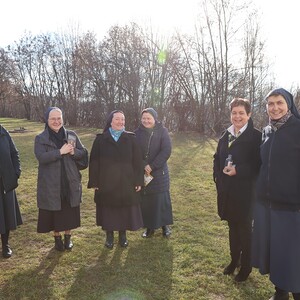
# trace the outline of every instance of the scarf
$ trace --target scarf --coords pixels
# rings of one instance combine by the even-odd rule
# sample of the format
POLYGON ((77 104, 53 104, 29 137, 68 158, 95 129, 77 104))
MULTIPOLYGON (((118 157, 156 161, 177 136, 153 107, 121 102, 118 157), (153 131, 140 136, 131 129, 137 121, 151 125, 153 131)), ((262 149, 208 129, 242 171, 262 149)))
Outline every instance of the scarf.
POLYGON ((53 131, 49 126, 47 127, 49 134, 50 140, 53 141, 57 148, 60 149, 66 141, 65 138, 66 140, 65 134, 65 130, 63 126, 60 128, 58 132, 53 131))
POLYGON ((268 125, 263 129, 262 136, 262 140, 264 144, 269 138, 272 133, 277 131, 281 126, 285 124, 292 115, 291 111, 288 111, 286 115, 277 120, 269 120, 269 125, 268 125))
MULTIPOLYGON (((70 204, 70 198, 69 185, 66 172, 64 161, 64 159, 61 159, 61 198, 62 202, 66 201, 70 204)), ((48 131, 50 140, 56 145, 57 149, 60 149, 66 142, 65 134, 65 130, 63 126, 60 128, 58 132, 53 131, 48 125, 47 127, 48 131)))
POLYGON ((284 116, 277 120, 272 120, 270 119, 269 123, 273 131, 277 131, 283 124, 285 124, 292 115, 291 111, 288 111, 284 116))
POLYGON ((125 128, 124 128, 121 130, 115 130, 110 127, 109 126, 109 131, 113 139, 117 142, 119 139, 121 135, 125 130, 125 128))

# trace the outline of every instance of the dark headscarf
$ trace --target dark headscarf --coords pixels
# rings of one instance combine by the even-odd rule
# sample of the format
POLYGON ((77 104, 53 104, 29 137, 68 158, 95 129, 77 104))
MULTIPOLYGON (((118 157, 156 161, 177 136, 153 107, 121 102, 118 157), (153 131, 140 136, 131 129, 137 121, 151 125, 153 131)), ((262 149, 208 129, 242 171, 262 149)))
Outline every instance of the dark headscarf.
POLYGON ((57 107, 49 107, 46 111, 44 115, 45 123, 45 129, 48 129, 50 139, 54 142, 57 147, 58 148, 60 149, 66 141, 65 140, 65 131, 64 126, 61 127, 57 133, 51 129, 48 125, 48 121, 50 112, 53 110, 57 110, 61 111, 62 110, 57 107))
POLYGON ((115 113, 122 113, 124 115, 123 111, 119 110, 115 110, 113 111, 109 114, 109 115, 107 119, 106 124, 104 128, 103 133, 107 131, 108 131, 111 126, 111 124, 113 117, 115 113))
POLYGON ((48 123, 49 115, 52 110, 57 110, 61 111, 61 109, 57 107, 50 107, 45 111, 44 116, 45 128, 48 127, 48 123))
POLYGON ((149 107, 150 108, 146 108, 142 111, 142 115, 144 113, 148 113, 152 115, 156 123, 158 120, 158 114, 153 108, 149 107))
POLYGON ((296 107, 293 99, 293 95, 286 90, 282 88, 277 88, 269 92, 269 93, 266 97, 266 101, 270 96, 274 96, 279 95, 283 96, 287 104, 288 108, 293 115, 297 118, 300 119, 300 116, 298 111, 296 107))

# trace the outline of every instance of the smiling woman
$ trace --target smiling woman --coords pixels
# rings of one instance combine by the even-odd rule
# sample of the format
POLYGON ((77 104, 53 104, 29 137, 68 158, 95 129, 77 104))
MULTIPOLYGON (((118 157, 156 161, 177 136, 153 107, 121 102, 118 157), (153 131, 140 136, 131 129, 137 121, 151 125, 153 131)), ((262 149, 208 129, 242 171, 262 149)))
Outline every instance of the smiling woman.
POLYGON ((253 127, 253 123, 250 117, 250 111, 251 107, 250 103, 247 99, 235 98, 230 104, 232 124, 223 134, 218 143, 217 150, 214 156, 214 164, 213 175, 217 190, 218 212, 221 219, 228 221, 229 231, 229 240, 231 261, 227 267, 223 270, 223 275, 229 275, 234 273, 240 262, 241 267, 238 273, 235 277, 235 281, 240 282, 247 279, 252 270, 250 262, 251 258, 251 240, 252 218, 252 205, 254 198, 253 190, 256 176, 258 172, 260 163, 259 152, 261 137, 261 133, 253 127), (227 156, 233 159, 230 165, 225 165, 227 156))
POLYGON ((92 147, 89 165, 89 177, 88 188, 94 188, 94 200, 96 204, 96 222, 106 233, 105 247, 112 249, 114 245, 114 231, 119 231, 119 245, 122 247, 127 247, 128 243, 126 231, 135 231, 142 227, 143 223, 140 205, 140 192, 143 180, 142 155, 133 133, 125 131, 125 116, 123 112, 119 110, 114 110, 108 116, 105 127, 102 134, 97 135, 92 147))
POLYGON ((300 116, 291 93, 281 87, 270 92, 267 96, 267 112, 269 116, 269 124, 263 130, 263 140, 260 148, 261 166, 256 187, 257 202, 255 202, 253 236, 253 266, 258 268, 261 274, 269 274, 270 281, 275 285, 275 293, 270 300, 288 300, 291 291, 295 300, 300 300, 300 277, 299 273, 300 265, 299 255, 300 249, 300 193, 299 188, 300 144, 299 140, 300 124, 300 116))
POLYGON ((248 105, 247 107, 242 105, 240 106, 236 106, 232 108, 231 113, 231 122, 232 122, 235 135, 239 134, 240 133, 240 129, 245 126, 248 122, 251 115, 250 108, 248 105))
POLYGON ((82 169, 87 167, 88 154, 78 137, 74 131, 66 130, 63 125, 63 120, 62 111, 56 107, 49 107, 45 114, 45 130, 35 137, 34 152, 39 164, 38 171, 37 194, 37 204, 39 209, 38 218, 37 232, 42 233, 53 232, 55 243, 55 249, 59 251, 70 250, 74 247, 71 239, 71 230, 80 226, 80 206, 82 193, 81 182, 81 176, 78 165, 80 164, 82 169), (68 143, 69 136, 73 136, 74 143, 68 143), (61 231, 64 231, 64 241, 62 240, 61 231))
POLYGON ((267 103, 267 108, 269 115, 272 120, 278 120, 284 116, 288 111, 288 107, 286 102, 283 96, 281 95, 275 95, 269 97, 267 103))

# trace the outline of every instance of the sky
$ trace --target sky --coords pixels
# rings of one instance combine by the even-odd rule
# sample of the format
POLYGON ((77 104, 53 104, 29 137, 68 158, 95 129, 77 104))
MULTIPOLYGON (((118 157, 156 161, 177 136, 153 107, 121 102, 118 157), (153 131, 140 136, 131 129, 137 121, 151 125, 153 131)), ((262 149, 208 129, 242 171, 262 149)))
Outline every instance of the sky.
MULTIPOLYGON (((101 38, 106 34, 110 27, 117 24, 122 25, 133 21, 141 25, 147 25, 162 32, 171 32, 175 30, 182 32, 192 33, 197 20, 197 13, 201 7, 198 0, 68 0, 54 0, 50 1, 32 0, 12 0, 1 3, 0 34, 0 47, 4 47, 18 40, 26 31, 34 34, 65 31, 71 28, 76 24, 84 31, 90 30, 94 32, 101 38)), ((272 65, 272 69, 275 75, 277 84, 288 89, 300 85, 300 78, 299 74, 300 68, 300 44, 297 40, 299 39, 299 24, 298 17, 300 5, 300 1, 294 0, 277 1, 271 0, 253 0, 261 16, 261 29, 266 42, 266 55, 272 65)))

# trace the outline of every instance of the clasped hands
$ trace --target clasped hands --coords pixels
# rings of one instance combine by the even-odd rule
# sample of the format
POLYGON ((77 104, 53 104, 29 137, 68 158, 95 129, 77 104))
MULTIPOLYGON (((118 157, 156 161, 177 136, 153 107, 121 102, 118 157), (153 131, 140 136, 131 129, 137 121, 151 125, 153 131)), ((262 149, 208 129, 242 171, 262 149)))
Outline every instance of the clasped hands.
POLYGON ((74 155, 74 146, 72 144, 68 144, 66 143, 61 147, 60 152, 61 155, 68 154, 74 155))

